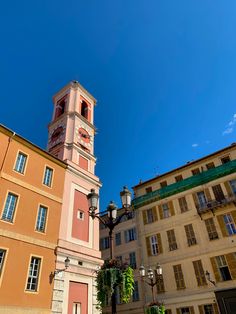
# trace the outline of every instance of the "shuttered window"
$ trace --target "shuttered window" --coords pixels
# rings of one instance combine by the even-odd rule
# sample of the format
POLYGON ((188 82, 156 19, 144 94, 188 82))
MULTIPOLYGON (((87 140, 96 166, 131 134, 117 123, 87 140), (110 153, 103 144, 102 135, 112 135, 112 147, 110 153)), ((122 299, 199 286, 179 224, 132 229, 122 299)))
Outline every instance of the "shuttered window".
POLYGON ((172 251, 177 249, 177 244, 175 234, 174 229, 169 230, 167 231, 167 235, 169 246, 169 250, 172 251))
POLYGON ((223 215, 223 217, 226 229, 228 233, 228 235, 232 235, 236 234, 236 229, 234 221, 232 216, 229 212, 228 214, 223 215))
POLYGON ((196 278, 197 280, 198 286, 203 286, 207 284, 204 271, 203 269, 201 260, 196 260, 198 261, 193 261, 193 265, 195 273, 196 278))
POLYGON ((186 212, 187 210, 188 212, 188 207, 187 202, 185 197, 182 197, 178 199, 179 205, 181 212, 182 213, 186 212))
POLYGON ((209 239, 210 240, 218 239, 219 238, 218 235, 215 225, 214 220, 213 218, 208 218, 210 219, 206 219, 205 222, 206 228, 208 233, 209 239))
POLYGON ((156 275, 158 276, 157 279, 157 285, 156 283, 157 291, 158 293, 162 293, 165 292, 164 282, 163 277, 163 275, 156 275))
POLYGON ((191 246, 197 244, 197 242, 195 236, 195 235, 192 224, 187 225, 183 226, 185 227, 185 229, 187 240, 188 246, 191 246))
POLYGON ((182 269, 180 264, 178 265, 174 265, 173 267, 174 273, 177 289, 184 289, 186 288, 183 275, 182 269))
POLYGON ((198 306, 199 310, 199 313, 202 314, 219 314, 218 307, 217 309, 217 304, 213 303, 215 304, 210 304, 200 305, 198 306))
POLYGON ((212 185, 212 189, 216 200, 220 202, 225 199, 225 197, 222 189, 220 184, 217 185, 213 186, 212 185))
POLYGON ((159 233, 148 237, 146 237, 146 244, 148 256, 151 256, 156 255, 162 253, 162 248, 161 235, 159 233))
POLYGON ((178 308, 176 309, 177 313, 178 314, 194 314, 194 307, 192 306, 188 307, 178 308))
POLYGON ((218 269, 221 276, 222 281, 232 280, 231 276, 228 265, 226 259, 224 255, 220 255, 222 256, 217 256, 215 257, 218 269))

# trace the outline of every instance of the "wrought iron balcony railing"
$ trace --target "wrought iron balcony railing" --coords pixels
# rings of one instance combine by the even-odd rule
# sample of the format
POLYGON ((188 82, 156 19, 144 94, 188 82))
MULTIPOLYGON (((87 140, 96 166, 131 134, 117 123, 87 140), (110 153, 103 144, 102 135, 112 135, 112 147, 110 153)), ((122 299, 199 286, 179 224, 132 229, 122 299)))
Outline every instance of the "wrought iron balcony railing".
POLYGON ((198 213, 201 214, 210 210, 211 211, 212 211, 217 208, 225 206, 233 202, 234 203, 236 203, 236 195, 233 195, 229 196, 225 196, 222 200, 218 201, 216 200, 212 200, 200 205, 196 206, 197 208, 198 213))

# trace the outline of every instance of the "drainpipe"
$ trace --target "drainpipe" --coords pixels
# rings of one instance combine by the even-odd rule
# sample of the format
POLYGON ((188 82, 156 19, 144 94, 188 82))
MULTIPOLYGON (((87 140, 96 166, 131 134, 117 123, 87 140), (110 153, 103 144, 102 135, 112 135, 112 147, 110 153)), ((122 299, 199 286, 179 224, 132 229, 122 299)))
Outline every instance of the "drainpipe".
POLYGON ((9 148, 11 142, 13 137, 14 137, 16 133, 14 131, 13 133, 8 139, 8 143, 5 153, 2 164, 1 163, 0 173, 2 170, 4 165, 7 155, 9 148))

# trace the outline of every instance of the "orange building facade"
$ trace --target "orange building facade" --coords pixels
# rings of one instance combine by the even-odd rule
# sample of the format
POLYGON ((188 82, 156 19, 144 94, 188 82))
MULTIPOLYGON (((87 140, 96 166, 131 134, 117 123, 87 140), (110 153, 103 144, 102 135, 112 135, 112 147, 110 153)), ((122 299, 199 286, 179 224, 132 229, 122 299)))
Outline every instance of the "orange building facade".
POLYGON ((3 126, 0 126, 0 313, 38 313, 42 314, 51 313, 51 309, 53 286, 53 276, 55 268, 55 251, 57 244, 60 222, 66 164, 31 143, 3 126))

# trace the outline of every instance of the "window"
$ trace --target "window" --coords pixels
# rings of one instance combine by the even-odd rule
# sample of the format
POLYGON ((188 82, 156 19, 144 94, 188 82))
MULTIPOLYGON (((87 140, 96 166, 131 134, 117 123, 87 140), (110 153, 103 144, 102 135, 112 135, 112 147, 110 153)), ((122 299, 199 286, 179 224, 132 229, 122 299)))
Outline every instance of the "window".
POLYGON ((207 170, 214 168, 215 168, 214 162, 211 162, 207 164, 206 165, 207 170))
POLYGON ((81 303, 75 302, 73 304, 73 314, 80 314, 81 312, 81 303))
POLYGON ((148 193, 152 192, 152 187, 147 187, 146 189, 146 193, 148 193))
POLYGON ((20 152, 19 151, 17 158, 14 170, 22 174, 24 173, 27 157, 26 155, 20 152))
POLYGON ((150 237, 150 239, 151 251, 152 255, 157 255, 159 251, 158 248, 158 242, 157 235, 154 235, 150 237))
POLYGON ((65 96, 57 102, 55 115, 55 119, 62 115, 65 111, 66 101, 66 97, 68 96, 65 96))
POLYGON ((198 204, 199 202, 200 207, 205 207, 207 202, 207 201, 204 191, 199 191, 201 192, 197 192, 198 204))
POLYGON ((236 229, 234 221, 231 214, 230 213, 228 214, 223 215, 223 219, 227 230, 228 235, 232 235, 236 234, 236 229))
POLYGON ((84 118, 88 119, 88 106, 85 101, 82 101, 81 108, 81 114, 84 118))
POLYGON ((138 285, 138 281, 135 281, 134 284, 134 288, 132 298, 133 302, 138 301, 139 301, 139 292, 138 285))
POLYGON ((197 243, 194 232, 192 224, 187 225, 183 226, 185 227, 186 236, 187 238, 188 246, 191 246, 197 244, 197 243))
POLYGON ((1 275, 3 270, 4 262, 6 254, 6 250, 2 249, 0 249, 0 277, 1 279, 1 275))
POLYGON ((157 284, 156 282, 157 291, 158 293, 162 293, 166 291, 165 290, 164 284, 163 275, 157 275, 157 284))
POLYGON ((221 160, 222 164, 224 164, 230 162, 230 157, 228 156, 224 156, 226 157, 222 157, 221 160))
POLYGON ((174 229, 170 230, 167 231, 167 235, 169 246, 169 250, 172 251, 177 249, 176 237, 175 236, 174 229))
POLYGON ((234 194, 236 195, 236 180, 233 180, 229 181, 230 186, 234 194))
POLYGON ((180 314, 194 314, 194 307, 193 306, 189 307, 177 308, 177 313, 180 314))
POLYGON ((161 237, 160 233, 158 233, 148 237, 146 237, 146 244, 147 252, 148 256, 151 256, 156 255, 162 253, 162 246, 161 237))
POLYGON ((28 277, 27 283, 27 287, 26 290, 31 291, 37 291, 38 289, 38 285, 39 275, 41 263, 41 259, 36 257, 31 257, 30 267, 28 277))
POLYGON ((182 197, 178 199, 179 204, 181 212, 182 213, 186 212, 187 210, 188 212, 188 207, 187 202, 185 197, 182 197))
POLYGON ((167 186, 167 181, 162 181, 164 182, 160 182, 161 189, 162 188, 163 188, 167 186))
POLYGON ((201 260, 196 260, 198 261, 193 261, 193 263, 195 274, 197 280, 198 286, 202 286, 207 285, 207 284, 204 271, 203 269, 201 260))
POLYGON ((220 256, 216 256, 215 258, 220 275, 221 276, 221 280, 225 281, 230 280, 232 279, 230 273, 229 268, 228 266, 224 255, 220 256))
POLYGON ((218 239, 219 238, 218 235, 215 225, 213 218, 208 218, 210 219, 206 219, 205 222, 206 228, 208 233, 209 239, 210 240, 218 239))
POLYGON ((80 220, 84 220, 85 214, 84 216, 84 211, 78 210, 77 213, 77 218, 80 220))
POLYGON ((185 285, 182 269, 180 264, 178 265, 174 265, 173 267, 174 273, 177 289, 185 289, 185 285))
POLYGON ((204 305, 200 305, 199 308, 200 313, 208 314, 212 314, 216 313, 214 310, 213 305, 211 304, 208 304, 204 305))
POLYGON ((152 223, 154 220, 153 212, 152 208, 148 209, 147 209, 146 213, 147 219, 147 223, 152 223))
POLYGON ((171 216, 169 208, 168 203, 163 204, 160 206, 162 206, 163 214, 163 218, 167 218, 171 216))
POLYGON ((115 242, 116 246, 121 245, 121 233, 119 232, 120 233, 116 233, 115 236, 115 242))
POLYGON ((136 265, 137 267, 136 262, 136 256, 135 252, 131 252, 130 254, 129 252, 129 262, 130 266, 134 269, 136 269, 136 265))
POLYGON ((220 202, 225 199, 225 197, 220 184, 217 185, 213 186, 212 187, 212 188, 215 198, 218 202, 220 202))
POLYGON ((13 221, 14 214, 18 198, 19 197, 11 193, 8 193, 7 199, 5 205, 2 216, 2 220, 8 221, 11 222, 13 221))
POLYGON ((109 237, 104 237, 106 238, 101 238, 100 241, 100 250, 104 250, 110 248, 110 242, 109 237))
POLYGON ((196 175, 200 174, 200 169, 198 168, 192 170, 192 175, 196 175))
POLYGON ((44 176, 43 184, 48 186, 51 187, 52 182, 53 170, 51 168, 47 167, 46 167, 45 171, 44 176))
POLYGON ((136 240, 136 229, 134 228, 126 230, 125 231, 125 241, 126 243, 129 242, 136 240))
POLYGON ((44 232, 45 230, 47 214, 47 208, 41 205, 40 204, 38 211, 36 226, 36 230, 40 232, 44 232))
POLYGON ((179 175, 175 177, 176 182, 182 181, 183 179, 182 175, 179 175))

